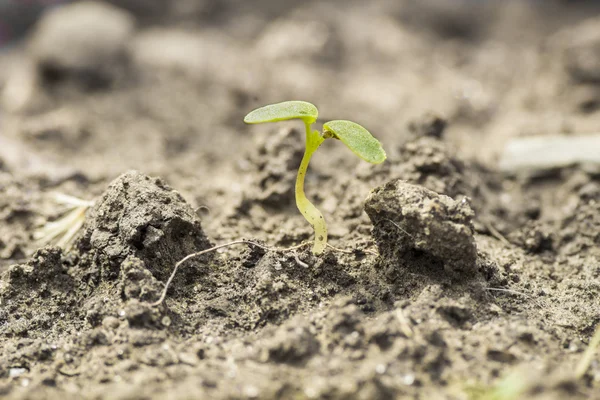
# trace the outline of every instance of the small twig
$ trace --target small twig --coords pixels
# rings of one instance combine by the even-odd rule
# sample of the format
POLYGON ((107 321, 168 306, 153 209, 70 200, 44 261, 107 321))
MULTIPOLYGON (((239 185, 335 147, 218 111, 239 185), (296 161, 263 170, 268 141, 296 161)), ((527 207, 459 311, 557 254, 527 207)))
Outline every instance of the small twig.
POLYGON ((592 361, 594 354, 598 348, 600 344, 600 324, 598 324, 595 332, 588 346, 584 352, 582 357, 575 370, 575 378, 579 379, 583 377, 592 361))
POLYGON ((309 265, 301 260, 296 252, 293 252, 293 255, 295 260, 297 264, 305 268, 309 268, 309 265))
POLYGON ((489 288, 489 287, 485 289, 491 291, 496 291, 508 293, 512 294, 519 295, 529 298, 533 297, 532 296, 528 294, 514 290, 501 288, 489 288))
POLYGON ((327 247, 328 247, 335 251, 347 254, 353 254, 354 252, 355 251, 349 250, 345 250, 335 247, 328 243, 327 242, 327 247))
POLYGON ((499 240, 506 245, 511 245, 511 244, 506 237, 501 234, 491 223, 486 221, 482 221, 483 224, 486 228, 491 234, 494 237, 499 240))
POLYGON ((77 370, 70 372, 64 371, 60 369, 58 369, 57 372, 67 377, 74 377, 79 375, 82 373, 78 370, 77 370))
MULTIPOLYGON (((346 254, 355 254, 356 250, 346 250, 335 247, 327 243, 327 247, 331 248, 332 250, 346 254)), ((365 250, 360 249, 360 251, 364 251, 362 252, 367 253, 377 256, 379 255, 378 253, 372 250, 367 249, 365 250)))
POLYGON ((408 236, 414 239, 414 237, 409 233, 392 220, 388 218, 384 218, 384 220, 386 220, 393 224, 397 228, 408 236))
POLYGON ((398 320, 400 324, 400 329, 404 335, 408 338, 412 338, 414 334, 414 333, 410 325, 407 317, 405 316, 402 308, 400 308, 396 310, 395 315, 398 320))
POLYGON ((242 239, 219 245, 194 253, 188 255, 176 263, 172 272, 166 283, 160 298, 156 302, 149 304, 153 307, 160 306, 166 297, 167 291, 179 268, 182 264, 191 259, 217 250, 221 248, 229 247, 235 245, 240 244, 253 245, 266 250, 282 252, 292 251, 310 244, 310 242, 306 242, 299 245, 288 248, 280 248, 265 246, 253 241, 242 239))

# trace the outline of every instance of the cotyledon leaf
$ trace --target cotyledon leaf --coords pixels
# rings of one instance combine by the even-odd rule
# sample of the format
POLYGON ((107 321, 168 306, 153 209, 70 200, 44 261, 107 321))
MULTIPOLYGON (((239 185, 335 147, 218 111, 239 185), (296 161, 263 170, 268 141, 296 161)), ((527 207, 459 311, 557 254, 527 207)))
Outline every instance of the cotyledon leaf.
POLYGON ((269 105, 253 110, 244 118, 244 122, 250 124, 255 124, 269 122, 274 122, 293 119, 301 119, 310 124, 316 121, 318 116, 318 110, 313 104, 302 101, 288 101, 269 105))
POLYGON ((386 158, 386 154, 380 142, 372 136, 370 132, 360 125, 351 121, 343 120, 335 120, 324 123, 323 131, 325 135, 330 134, 344 143, 351 151, 364 160, 371 163, 376 164, 383 162, 386 158))

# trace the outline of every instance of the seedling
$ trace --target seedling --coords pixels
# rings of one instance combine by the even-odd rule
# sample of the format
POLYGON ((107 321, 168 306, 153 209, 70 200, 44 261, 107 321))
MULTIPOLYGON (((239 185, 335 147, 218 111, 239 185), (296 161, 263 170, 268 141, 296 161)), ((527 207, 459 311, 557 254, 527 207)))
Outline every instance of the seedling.
POLYGON ((386 154, 379 141, 372 136, 370 132, 357 123, 345 120, 337 120, 326 122, 323 126, 323 133, 312 129, 312 125, 318 119, 318 110, 313 104, 302 101, 289 101, 261 107, 251 112, 243 119, 246 124, 254 124, 295 119, 300 119, 304 122, 306 133, 305 151, 298 172, 295 187, 296 206, 305 218, 312 226, 315 232, 315 240, 312 252, 317 255, 322 254, 327 244, 327 227, 322 214, 307 198, 304 191, 304 182, 310 160, 313 154, 326 139, 332 138, 340 140, 356 155, 366 161, 375 164, 383 162, 386 158, 386 154))

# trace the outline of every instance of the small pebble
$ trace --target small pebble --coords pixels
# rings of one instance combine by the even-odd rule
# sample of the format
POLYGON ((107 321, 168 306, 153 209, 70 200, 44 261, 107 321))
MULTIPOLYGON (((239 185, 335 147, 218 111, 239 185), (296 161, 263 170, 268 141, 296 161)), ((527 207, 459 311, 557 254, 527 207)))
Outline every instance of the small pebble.
POLYGON ((378 364, 375 368, 376 373, 381 375, 385 373, 387 369, 387 368, 385 364, 378 364))
POLYGON ((18 377, 23 374, 27 372, 27 369, 25 368, 11 368, 9 371, 9 377, 12 378, 18 377))
POLYGON ((198 358, 195 354, 182 352, 178 355, 179 361, 180 363, 192 366, 196 366, 198 363, 198 358))
POLYGON ((249 398, 257 398, 259 394, 259 390, 255 386, 249 385, 244 389, 244 394, 249 398))
POLYGON ((415 380, 415 376, 411 374, 408 374, 403 377, 402 381, 405 385, 409 386, 413 384, 415 380))
POLYGON ((51 9, 42 16, 37 24, 30 41, 29 46, 30 55, 41 66, 45 68, 52 68, 66 74, 84 71, 98 75, 105 75, 118 64, 122 61, 123 57, 127 50, 127 43, 133 34, 135 21, 132 16, 120 8, 103 2, 83 1, 51 9))

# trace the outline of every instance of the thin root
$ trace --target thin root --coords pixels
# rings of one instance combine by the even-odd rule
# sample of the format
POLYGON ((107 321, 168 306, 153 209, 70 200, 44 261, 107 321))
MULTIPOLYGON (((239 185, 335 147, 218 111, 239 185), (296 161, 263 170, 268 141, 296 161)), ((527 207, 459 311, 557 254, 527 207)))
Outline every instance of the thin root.
POLYGON ((514 290, 501 288, 491 288, 489 287, 485 289, 489 291, 495 291, 507 293, 517 295, 523 296, 529 298, 533 297, 532 296, 526 293, 514 290))
MULTIPOLYGON (((355 252, 355 250, 346 250, 335 247, 327 243, 327 247, 331 248, 332 250, 346 254, 354 254, 355 252)), ((377 256, 379 255, 379 253, 373 250, 368 249, 364 250, 363 249, 359 250, 365 252, 363 253, 368 253, 377 256)))
MULTIPOLYGON (((160 297, 156 302, 149 304, 153 307, 161 305, 164 301, 166 297, 168 289, 170 286, 180 266, 187 261, 193 258, 227 247, 240 244, 252 245, 269 251, 282 252, 294 251, 293 255, 297 264, 305 268, 309 268, 309 265, 300 260, 295 250, 296 250, 311 244, 311 241, 302 243, 298 245, 287 248, 282 248, 266 246, 250 240, 242 239, 219 245, 194 253, 188 255, 176 263, 175 266, 164 287, 160 297)), ((342 250, 328 244, 326 245, 334 250, 348 254, 353 254, 353 251, 342 250)), ((376 255, 379 255, 377 253, 370 250, 364 250, 362 251, 376 255)))
POLYGON ((484 221, 483 220, 483 224, 488 231, 489 231, 492 236, 499 240, 504 244, 507 245, 511 245, 511 244, 506 237, 501 234, 490 222, 484 221))
MULTIPOLYGON (((164 287, 160 297, 156 302, 149 304, 153 307, 159 306, 165 300, 169 286, 170 286, 180 266, 187 261, 191 259, 217 250, 222 248, 229 247, 234 245, 243 244, 256 246, 265 250, 280 252, 286 252, 295 250, 306 246, 310 244, 310 242, 306 242, 299 245, 288 248, 281 248, 265 246, 253 241, 242 239, 219 245, 194 253, 188 255, 176 263, 174 268, 164 287)), ((295 260, 300 264, 299 259, 295 260)))
POLYGON ((408 236, 414 239, 413 235, 412 235, 405 230, 392 220, 388 218, 384 218, 384 220, 388 221, 391 223, 402 232, 408 236))

